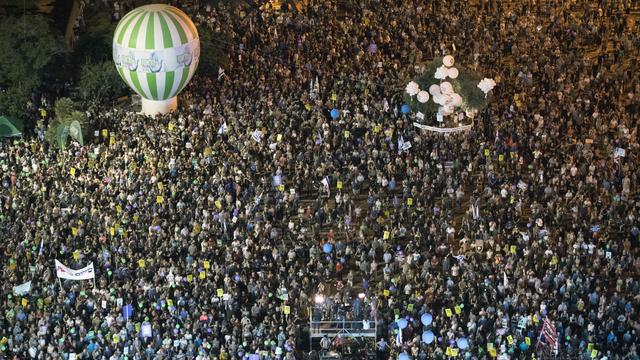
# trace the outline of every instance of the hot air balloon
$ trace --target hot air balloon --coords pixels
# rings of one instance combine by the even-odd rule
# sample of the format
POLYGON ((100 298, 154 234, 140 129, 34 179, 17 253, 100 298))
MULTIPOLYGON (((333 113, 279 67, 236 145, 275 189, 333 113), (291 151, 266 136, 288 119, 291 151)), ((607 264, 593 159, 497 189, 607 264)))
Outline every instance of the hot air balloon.
POLYGON ((118 73, 128 86, 142 97, 142 112, 151 115, 173 111, 177 106, 177 95, 186 85, 193 75, 198 65, 200 53, 200 43, 197 29, 189 17, 179 9, 165 4, 152 4, 139 7, 126 14, 117 25, 113 39, 113 57, 118 73))

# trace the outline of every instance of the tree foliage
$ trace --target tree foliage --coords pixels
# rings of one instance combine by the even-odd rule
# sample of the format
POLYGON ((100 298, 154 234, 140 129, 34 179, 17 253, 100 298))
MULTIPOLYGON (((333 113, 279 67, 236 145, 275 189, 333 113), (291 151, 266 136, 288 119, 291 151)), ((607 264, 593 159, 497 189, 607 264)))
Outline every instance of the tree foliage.
POLYGON ((0 57, 0 97, 0 110, 16 117, 22 117, 24 108, 32 92, 40 85, 43 74, 48 65, 52 63, 57 55, 62 54, 65 49, 61 37, 54 35, 44 17, 31 15, 26 15, 20 18, 12 17, 3 18, 0 22, 0 53, 4 55, 0 57))
POLYGON ((83 129, 85 129, 87 124, 87 118, 84 112, 76 110, 76 105, 70 98, 59 98, 54 105, 55 116, 48 126, 45 136, 45 138, 49 143, 58 145, 61 148, 65 147, 69 135, 83 146, 83 129))
POLYGON ((220 32, 216 32, 204 26, 203 26, 198 29, 201 47, 200 58, 197 72, 203 75, 216 76, 218 72, 219 67, 227 68, 229 63, 228 54, 229 54, 231 41, 230 37, 224 33, 220 32))
POLYGON ((112 61, 105 61, 96 63, 88 61, 82 66, 79 87, 81 97, 86 100, 97 101, 105 101, 109 102, 113 100, 118 96, 123 94, 126 88, 125 84, 119 76, 112 61))

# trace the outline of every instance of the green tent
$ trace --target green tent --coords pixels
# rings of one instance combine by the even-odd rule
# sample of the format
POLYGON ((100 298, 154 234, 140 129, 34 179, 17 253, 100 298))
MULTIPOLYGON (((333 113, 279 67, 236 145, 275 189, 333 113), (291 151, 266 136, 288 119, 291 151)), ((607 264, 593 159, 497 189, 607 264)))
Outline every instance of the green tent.
POLYGON ((0 137, 8 137, 21 136, 22 134, 21 127, 22 129, 22 123, 19 119, 10 118, 6 116, 0 116, 0 137))

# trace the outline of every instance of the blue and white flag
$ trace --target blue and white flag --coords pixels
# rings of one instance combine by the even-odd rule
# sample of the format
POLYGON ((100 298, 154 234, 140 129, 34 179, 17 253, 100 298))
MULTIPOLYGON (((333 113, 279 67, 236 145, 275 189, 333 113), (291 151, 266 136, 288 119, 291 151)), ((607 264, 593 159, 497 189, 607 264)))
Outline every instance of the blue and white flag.
POLYGON ((25 295, 26 294, 30 292, 31 288, 31 280, 20 285, 14 287, 13 289, 14 295, 19 296, 25 295))

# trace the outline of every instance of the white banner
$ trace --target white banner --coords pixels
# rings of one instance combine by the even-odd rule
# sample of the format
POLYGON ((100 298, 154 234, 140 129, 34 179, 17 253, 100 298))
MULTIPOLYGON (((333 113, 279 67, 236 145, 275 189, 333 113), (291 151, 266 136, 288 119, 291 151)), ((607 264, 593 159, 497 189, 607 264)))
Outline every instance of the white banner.
POLYGON ((56 269, 56 273, 58 277, 63 279, 78 280, 87 280, 95 278, 94 268, 92 263, 85 267, 81 269, 75 270, 68 267, 64 265, 56 259, 55 261, 56 269))
POLYGON ((461 126, 453 128, 442 128, 429 126, 414 122, 413 125, 418 128, 424 130, 441 133, 450 133, 466 131, 470 130, 473 126, 474 125, 469 125, 461 126))
POLYGON ((25 295, 26 294, 30 292, 31 288, 31 280, 20 285, 14 287, 13 289, 14 295, 19 296, 25 295))

